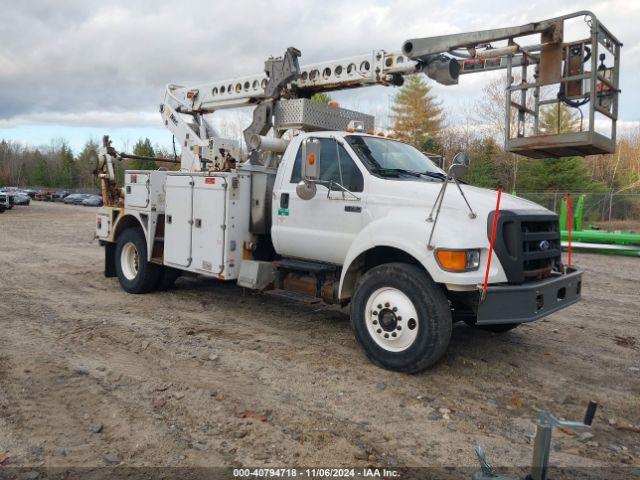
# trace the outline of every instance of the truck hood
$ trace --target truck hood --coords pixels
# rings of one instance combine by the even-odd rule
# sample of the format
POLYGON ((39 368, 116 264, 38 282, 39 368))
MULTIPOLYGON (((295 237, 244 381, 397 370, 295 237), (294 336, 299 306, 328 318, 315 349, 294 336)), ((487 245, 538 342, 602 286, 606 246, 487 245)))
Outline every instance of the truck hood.
MULTIPOLYGON (((398 206, 424 208, 427 212, 431 209, 442 186, 442 182, 420 181, 409 181, 382 179, 375 179, 370 192, 367 202, 387 204, 389 206, 398 206)), ((484 217, 496 207, 497 191, 461 184, 461 188, 475 213, 484 217)), ((502 193, 500 210, 525 210, 540 213, 554 213, 531 201, 508 194, 502 193)), ((468 209, 455 183, 451 182, 447 187, 442 207, 443 210, 460 210, 466 213, 468 209)))

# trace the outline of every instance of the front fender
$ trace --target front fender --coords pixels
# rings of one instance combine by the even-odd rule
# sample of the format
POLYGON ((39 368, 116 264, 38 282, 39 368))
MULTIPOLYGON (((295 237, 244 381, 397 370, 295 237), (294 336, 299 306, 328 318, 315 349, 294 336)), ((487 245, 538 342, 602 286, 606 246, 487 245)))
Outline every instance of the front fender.
POLYGON ((344 298, 343 289, 347 275, 353 262, 365 252, 376 247, 391 247, 403 251, 414 258, 423 265, 427 264, 427 257, 433 254, 426 248, 427 228, 424 222, 414 221, 387 216, 370 223, 360 231, 352 243, 347 253, 341 274, 339 290, 339 298, 344 298))
MULTIPOLYGON (((474 288, 483 282, 488 254, 488 241, 483 227, 477 233, 467 225, 447 225, 441 219, 437 226, 433 241, 435 247, 458 248, 480 248, 481 254, 479 270, 468 272, 449 272, 442 269, 435 258, 433 250, 428 249, 427 244, 432 223, 426 222, 424 218, 413 219, 399 216, 386 216, 370 223, 356 236, 347 253, 341 274, 339 289, 339 298, 349 298, 353 293, 349 288, 345 289, 345 284, 352 285, 352 279, 348 276, 354 274, 353 267, 359 267, 358 263, 364 253, 376 247, 392 247, 414 258, 429 274, 436 283, 446 284, 448 288, 462 287, 474 288)), ((493 254, 489 278, 490 283, 507 281, 498 257, 493 254)))

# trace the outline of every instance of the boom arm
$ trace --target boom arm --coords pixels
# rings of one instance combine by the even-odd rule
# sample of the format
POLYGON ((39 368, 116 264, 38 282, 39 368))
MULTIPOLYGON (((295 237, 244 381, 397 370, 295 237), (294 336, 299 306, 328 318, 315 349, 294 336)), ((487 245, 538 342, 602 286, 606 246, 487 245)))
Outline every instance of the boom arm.
MULTIPOLYGON (((300 76, 291 82, 290 88, 302 95, 309 96, 320 91, 328 91, 376 85, 401 85, 403 76, 422 72, 440 83, 449 84, 457 83, 458 72, 462 74, 506 68, 506 61, 495 62, 482 69, 465 68, 465 60, 455 59, 448 55, 455 55, 457 50, 465 49, 469 52, 462 55, 470 59, 491 59, 500 60, 509 55, 517 57, 516 64, 520 62, 523 56, 516 46, 502 50, 487 48, 493 42, 536 33, 549 32, 556 41, 560 41, 562 36, 562 22, 566 16, 520 26, 440 36, 417 38, 405 41, 400 52, 388 52, 380 50, 367 54, 336 60, 307 65, 300 68, 300 76), (428 66, 437 62, 439 68, 452 65, 450 78, 445 79, 436 75, 428 66)), ((243 106, 258 102, 270 96, 265 91, 268 81, 267 73, 260 74, 187 87, 172 85, 168 86, 169 95, 181 104, 201 113, 209 113, 219 109, 243 106)), ((585 10, 572 15, 592 15, 585 10)))
MULTIPOLYGON (((271 126, 272 105, 275 99, 267 93, 271 77, 265 73, 209 83, 188 87, 172 84, 168 85, 161 111, 165 125, 179 139, 183 149, 183 170, 199 170, 203 151, 207 152, 205 158, 216 157, 214 143, 232 144, 235 149, 239 148, 235 141, 218 137, 210 128, 202 127, 204 121, 200 116, 220 110, 256 105, 252 126, 244 132, 247 145, 252 134, 264 135, 271 126), (193 122, 189 122, 179 114, 193 115, 193 122)), ((500 58, 497 63, 483 62, 480 68, 476 62, 469 68, 464 67, 466 61, 438 57, 429 62, 416 61, 401 53, 390 53, 380 50, 372 53, 331 61, 301 66, 292 80, 283 86, 287 97, 311 97, 314 93, 378 85, 391 86, 402 86, 405 76, 422 72, 439 82, 448 85, 457 83, 459 74, 506 68, 506 62, 500 58)))
MULTIPOLYGON (((614 66, 605 86, 609 112, 601 111, 613 120, 613 138, 617 113, 619 41, 602 26, 591 12, 582 11, 571 14, 521 26, 406 40, 400 52, 375 51, 369 54, 303 66, 298 65, 299 51, 290 47, 283 57, 268 59, 265 63, 265 72, 259 74, 187 87, 173 84, 167 86, 165 101, 161 108, 165 124, 181 142, 183 154, 183 170, 198 170, 222 155, 232 153, 236 159, 239 148, 236 142, 219 138, 202 117, 217 110, 255 105, 253 123, 245 132, 245 143, 251 145, 250 138, 255 135, 264 135, 272 128, 273 105, 281 99, 308 98, 319 92, 378 85, 402 85, 405 76, 422 72, 444 86, 457 84, 459 75, 501 69, 508 69, 507 110, 513 107, 518 110, 518 121, 524 124, 525 114, 534 115, 534 134, 538 135, 538 106, 534 111, 527 107, 526 95, 521 95, 521 103, 513 103, 512 92, 520 94, 528 88, 533 88, 536 105, 550 102, 539 102, 539 87, 557 83, 563 88, 579 78, 567 68, 570 49, 576 45, 563 43, 564 21, 584 15, 591 32, 591 40, 582 40, 582 50, 588 43, 595 52, 599 42, 613 54, 614 66), (534 34, 540 34, 540 44, 521 46, 516 40, 534 34), (523 67, 522 86, 512 86, 512 67, 523 67), (526 70, 527 66, 535 66, 536 84, 527 83, 526 70), (490 42, 506 41, 506 46, 495 48, 490 42), (190 122, 183 115, 191 116, 190 122)), ((578 89, 578 94, 595 104, 596 96, 603 97, 602 89, 593 79, 590 94, 578 89), (596 87, 602 90, 596 94, 596 87)), ((594 58, 590 72, 580 66, 581 79, 596 78, 594 58)), ((558 98, 575 108, 570 99, 559 92, 558 98)), ((524 127, 518 124, 518 137, 525 137, 524 127)), ((573 150, 579 154, 593 150, 573 150)), ((533 151, 544 152, 544 146, 533 151)), ((566 153, 561 147, 557 152, 566 153)), ((594 142, 588 136, 587 143, 594 142)))

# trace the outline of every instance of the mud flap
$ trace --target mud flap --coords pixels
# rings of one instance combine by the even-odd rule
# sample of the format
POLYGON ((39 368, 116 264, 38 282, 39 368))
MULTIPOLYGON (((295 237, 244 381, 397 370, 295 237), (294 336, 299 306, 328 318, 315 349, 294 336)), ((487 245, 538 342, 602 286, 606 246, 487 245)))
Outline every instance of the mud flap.
POLYGON ((116 243, 104 243, 105 260, 104 271, 105 277, 109 278, 117 276, 115 263, 116 249, 116 243))

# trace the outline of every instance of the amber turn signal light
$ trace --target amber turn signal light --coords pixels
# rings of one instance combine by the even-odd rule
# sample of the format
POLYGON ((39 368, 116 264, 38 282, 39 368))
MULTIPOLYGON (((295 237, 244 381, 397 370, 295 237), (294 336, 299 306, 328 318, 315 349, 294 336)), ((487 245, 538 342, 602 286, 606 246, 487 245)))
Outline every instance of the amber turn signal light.
POLYGON ((478 250, 456 250, 438 249, 436 252, 436 258, 441 268, 448 271, 457 272, 461 272, 475 270, 479 269, 480 251, 478 250))

